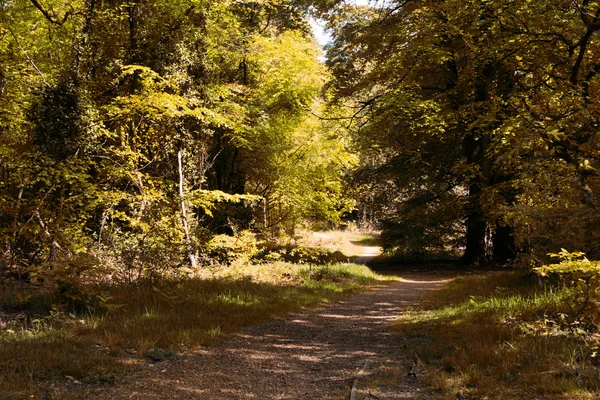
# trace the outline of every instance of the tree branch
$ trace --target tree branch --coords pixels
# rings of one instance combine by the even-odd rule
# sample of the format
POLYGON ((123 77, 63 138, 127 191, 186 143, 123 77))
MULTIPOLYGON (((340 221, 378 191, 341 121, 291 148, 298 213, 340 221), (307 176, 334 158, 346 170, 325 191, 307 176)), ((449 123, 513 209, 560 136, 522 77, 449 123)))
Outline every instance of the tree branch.
POLYGON ((43 7, 39 1, 35 0, 29 0, 44 16, 48 21, 54 24, 61 26, 65 24, 68 19, 72 16, 84 16, 88 15, 84 12, 76 11, 72 8, 66 12, 62 19, 57 18, 57 17, 52 9, 52 13, 43 7))

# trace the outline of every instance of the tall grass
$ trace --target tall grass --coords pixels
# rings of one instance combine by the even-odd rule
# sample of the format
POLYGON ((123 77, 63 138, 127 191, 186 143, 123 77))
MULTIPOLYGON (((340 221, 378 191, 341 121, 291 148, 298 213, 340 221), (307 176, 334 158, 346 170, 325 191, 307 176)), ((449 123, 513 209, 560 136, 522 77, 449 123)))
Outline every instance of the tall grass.
POLYGON ((0 399, 48 398, 63 399, 74 394, 64 387, 77 387, 77 382, 96 384, 111 383, 119 376, 135 370, 144 362, 144 355, 153 358, 168 357, 194 346, 206 344, 225 334, 237 331, 245 326, 281 316, 308 306, 323 304, 344 293, 385 280, 361 265, 345 264, 318 267, 278 263, 270 264, 238 266, 235 274, 224 269, 205 272, 210 277, 197 277, 101 288, 98 300, 87 312, 73 313, 51 306, 56 298, 37 291, 5 287, 0 290, 0 309, 5 310, 14 318, 24 314, 24 319, 0 330, 0 399), (22 301, 14 300, 17 293, 22 297, 22 301))
POLYGON ((576 314, 577 305, 573 301, 573 289, 561 285, 537 287, 519 273, 496 273, 486 276, 459 278, 441 291, 429 296, 423 306, 408 313, 395 324, 395 329, 418 343, 416 351, 429 368, 426 380, 445 394, 441 398, 456 398, 457 393, 468 398, 509 399, 525 398, 570 399, 598 398, 600 394, 600 370, 595 353, 599 343, 595 328, 586 330, 571 317, 576 314))

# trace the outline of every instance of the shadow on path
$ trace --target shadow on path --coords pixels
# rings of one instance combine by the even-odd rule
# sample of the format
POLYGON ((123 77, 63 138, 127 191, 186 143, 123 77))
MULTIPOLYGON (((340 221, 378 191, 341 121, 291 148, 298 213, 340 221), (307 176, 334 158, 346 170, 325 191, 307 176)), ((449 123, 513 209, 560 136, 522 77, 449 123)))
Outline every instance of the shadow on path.
POLYGON ((416 304, 424 294, 440 288, 448 282, 451 274, 424 275, 407 274, 403 279, 345 299, 331 305, 291 315, 283 319, 248 328, 244 332, 230 336, 216 344, 187 354, 178 360, 155 365, 102 394, 99 399, 293 399, 347 399, 353 378, 365 361, 376 358, 382 361, 406 358, 397 342, 398 338, 389 333, 389 324, 400 316, 406 308, 416 304))

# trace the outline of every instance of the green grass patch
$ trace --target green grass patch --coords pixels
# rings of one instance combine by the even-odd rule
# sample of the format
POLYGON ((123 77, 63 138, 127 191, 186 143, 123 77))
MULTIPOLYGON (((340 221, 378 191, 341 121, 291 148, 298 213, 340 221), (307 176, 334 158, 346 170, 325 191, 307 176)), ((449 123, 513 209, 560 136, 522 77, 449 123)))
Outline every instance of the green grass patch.
POLYGON ((38 398, 61 399, 75 396, 77 391, 68 390, 64 387, 78 387, 78 382, 96 384, 112 383, 116 377, 136 369, 147 359, 153 360, 167 358, 192 347, 209 343, 224 334, 235 332, 245 326, 280 317, 305 307, 323 304, 343 294, 388 279, 375 274, 365 267, 352 264, 339 264, 327 266, 294 265, 280 262, 272 264, 244 265, 203 271, 205 276, 139 283, 135 285, 95 288, 101 295, 86 313, 70 313, 51 305, 57 299, 38 290, 8 286, 0 288, 0 309, 7 311, 1 315, 3 327, 0 331, 0 392, 5 399, 38 398))
POLYGON ((600 366, 596 352, 600 343, 595 322, 597 318, 596 303, 583 318, 579 318, 576 290, 569 286, 557 284, 536 285, 522 273, 514 272, 457 278, 444 289, 429 296, 420 308, 409 312, 395 324, 395 330, 410 338, 416 344, 416 351, 428 367, 428 373, 423 376, 428 382, 443 393, 442 398, 455 398, 460 391, 466 398, 479 399, 536 398, 559 399, 590 399, 600 397, 600 366))

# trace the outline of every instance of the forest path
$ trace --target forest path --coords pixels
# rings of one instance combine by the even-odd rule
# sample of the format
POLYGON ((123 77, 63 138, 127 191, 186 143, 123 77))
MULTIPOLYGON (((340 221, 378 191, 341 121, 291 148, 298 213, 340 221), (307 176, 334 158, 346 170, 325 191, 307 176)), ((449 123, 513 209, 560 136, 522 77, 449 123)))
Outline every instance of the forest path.
MULTIPOLYGON (((426 396, 418 380, 406 377, 404 365, 409 364, 413 354, 410 344, 402 344, 402 338, 390 333, 389 324, 400 316, 406 308, 419 302, 423 295, 444 286, 452 274, 447 272, 431 273, 402 273, 402 279, 344 299, 330 305, 290 315, 282 319, 247 328, 243 332, 232 335, 214 344, 182 355, 178 360, 162 362, 149 367, 92 397, 98 399, 228 399, 287 399, 291 400, 348 399, 354 378, 367 361, 372 365, 394 364, 402 368, 399 379, 394 385, 394 392, 379 399, 414 399, 426 396)), ((371 397, 358 395, 358 399, 371 397)))

